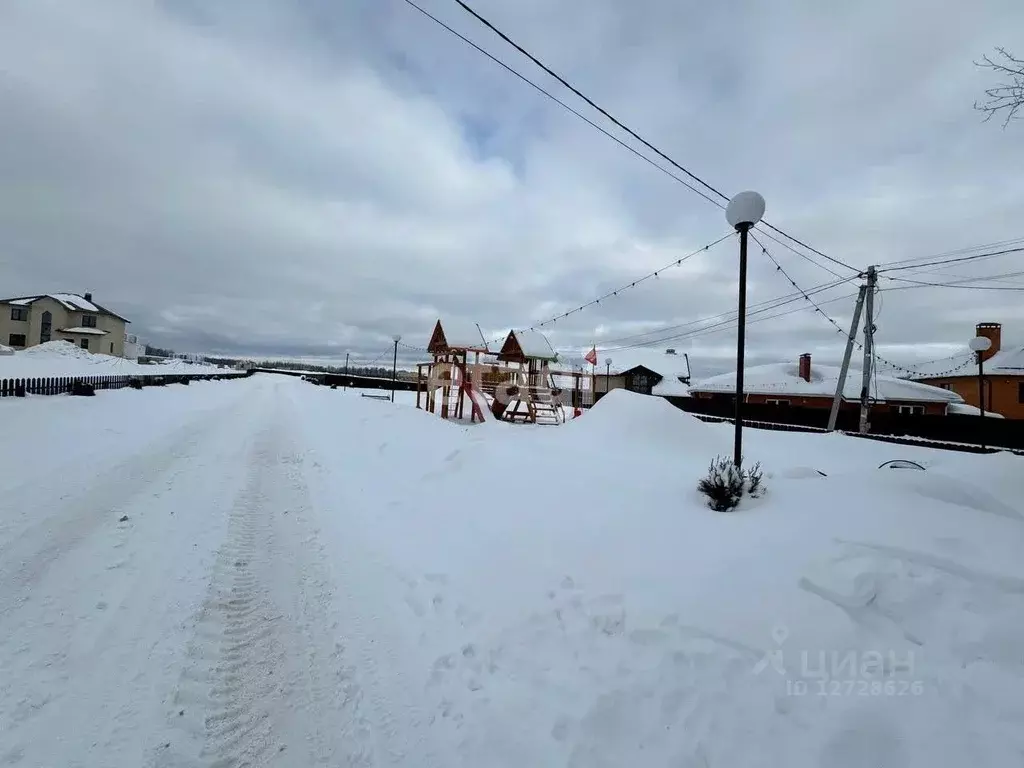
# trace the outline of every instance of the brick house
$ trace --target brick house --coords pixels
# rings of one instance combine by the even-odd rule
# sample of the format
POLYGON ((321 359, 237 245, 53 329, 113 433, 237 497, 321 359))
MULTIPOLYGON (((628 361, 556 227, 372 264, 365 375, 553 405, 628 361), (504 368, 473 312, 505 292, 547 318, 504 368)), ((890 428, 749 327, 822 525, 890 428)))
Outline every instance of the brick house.
POLYGON ((0 300, 0 342, 17 350, 56 340, 66 340, 92 352, 102 353, 120 357, 124 357, 125 331, 128 320, 93 301, 92 294, 55 293, 0 300))
MULTIPOLYGON (((976 335, 988 337, 992 343, 990 349, 982 354, 985 392, 985 406, 987 411, 992 411, 1010 419, 1024 419, 1024 345, 1003 349, 1000 323, 979 323, 976 327, 976 335)), ((915 381, 942 388, 956 393, 972 406, 979 407, 979 382, 976 365, 971 360, 955 372, 929 375, 926 368, 914 377, 915 381)))
MULTIPOLYGON (((796 364, 786 363, 755 366, 744 370, 744 402, 827 410, 831 408, 840 372, 839 367, 816 365, 812 368, 810 354, 803 354, 796 364)), ((872 376, 869 393, 874 411, 911 415, 915 414, 946 415, 948 405, 963 403, 963 398, 951 390, 883 375, 872 376)), ((691 397, 732 402, 735 390, 735 371, 699 381, 690 386, 691 397)), ((850 369, 845 382, 840 407, 845 410, 859 408, 862 385, 862 371, 850 369)))

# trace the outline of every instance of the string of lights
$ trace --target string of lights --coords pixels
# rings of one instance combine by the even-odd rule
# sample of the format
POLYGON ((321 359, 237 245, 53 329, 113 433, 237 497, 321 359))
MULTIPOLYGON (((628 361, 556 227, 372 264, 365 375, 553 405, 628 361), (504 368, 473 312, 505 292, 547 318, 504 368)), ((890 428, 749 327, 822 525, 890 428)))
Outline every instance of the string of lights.
MULTIPOLYGON (((736 309, 721 313, 674 325, 661 327, 653 330, 621 337, 601 340, 604 345, 616 344, 685 328, 700 324, 723 319, 727 322, 733 322, 737 319, 738 313, 736 309)), ((769 311, 802 299, 804 294, 799 292, 772 298, 749 306, 747 316, 753 316, 764 311, 769 311)), ((855 277, 851 277, 816 286, 807 291, 807 295, 814 295, 850 282, 855 277)), ((643 341, 620 348, 638 347, 661 341, 661 339, 647 341, 643 341)))
POLYGON ((541 322, 537 322, 529 326, 529 330, 537 330, 582 311, 590 307, 598 305, 601 301, 614 297, 651 279, 659 278, 660 273, 679 266, 691 258, 709 250, 713 247, 734 236, 735 232, 731 232, 714 241, 647 274, 589 301, 541 322))

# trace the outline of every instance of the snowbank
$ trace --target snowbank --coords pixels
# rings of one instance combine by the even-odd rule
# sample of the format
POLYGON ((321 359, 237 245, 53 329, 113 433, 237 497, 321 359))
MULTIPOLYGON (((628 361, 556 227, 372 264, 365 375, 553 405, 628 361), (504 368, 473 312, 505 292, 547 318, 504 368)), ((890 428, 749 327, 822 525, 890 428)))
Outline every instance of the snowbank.
POLYGON ((122 358, 92 353, 68 341, 56 340, 22 350, 7 356, 0 356, 0 378, 36 378, 70 376, 95 376, 112 375, 152 376, 213 373, 224 372, 215 366, 191 363, 175 359, 160 364, 144 365, 122 358))
MULTIPOLYGON (((950 403, 947 408, 947 413, 952 414, 980 416, 981 412, 978 407, 965 403, 950 403)), ((997 413, 990 410, 986 410, 985 415, 987 417, 1000 419, 1005 418, 1002 414, 997 413)))
POLYGON ((703 423, 657 399, 615 391, 566 428, 461 430, 413 419, 407 409, 383 408, 379 418, 348 419, 344 445, 323 425, 323 413, 341 405, 314 391, 300 421, 321 463, 348 469, 319 476, 313 491, 322 504, 344 497, 348 510, 330 526, 338 557, 354 582, 348 598, 353 615, 377 615, 374 638, 357 641, 355 651, 397 667, 382 688, 430 720, 430 727, 397 717, 437 749, 445 765, 788 765, 1000 766, 1013 763, 1024 740, 1014 723, 1024 716, 1024 669, 1018 649, 1024 642, 1024 541, 1017 457, 958 454, 839 436, 746 430, 748 460, 763 460, 769 475, 767 496, 726 515, 710 512, 693 489, 712 456, 731 450, 732 427, 703 423), (927 465, 927 472, 876 469, 897 456, 927 465))

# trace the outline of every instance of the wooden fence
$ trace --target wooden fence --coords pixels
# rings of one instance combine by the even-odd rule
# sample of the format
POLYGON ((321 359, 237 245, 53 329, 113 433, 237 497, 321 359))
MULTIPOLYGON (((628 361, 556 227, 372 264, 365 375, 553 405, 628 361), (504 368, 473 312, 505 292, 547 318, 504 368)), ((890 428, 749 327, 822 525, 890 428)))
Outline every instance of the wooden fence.
POLYGON ((248 377, 249 372, 233 372, 220 374, 144 375, 136 376, 80 376, 0 379, 0 397, 35 395, 56 395, 68 393, 78 384, 88 385, 97 391, 133 387, 164 386, 168 384, 182 384, 194 381, 233 379, 248 377))

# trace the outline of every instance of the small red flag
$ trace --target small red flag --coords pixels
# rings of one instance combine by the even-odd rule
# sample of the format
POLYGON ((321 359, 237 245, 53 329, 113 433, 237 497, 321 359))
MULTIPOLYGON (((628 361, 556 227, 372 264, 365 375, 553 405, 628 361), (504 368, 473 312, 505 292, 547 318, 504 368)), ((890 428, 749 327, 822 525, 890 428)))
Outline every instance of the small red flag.
POLYGON ((596 347, 592 347, 592 349, 585 355, 584 359, 593 366, 597 366, 598 359, 596 349, 596 347))

